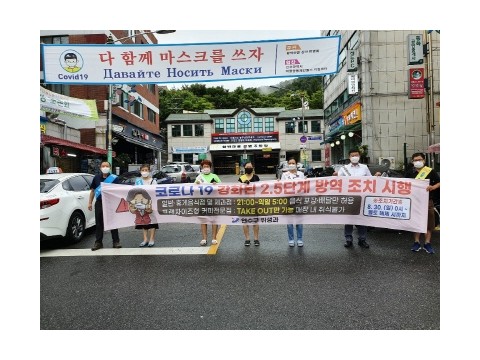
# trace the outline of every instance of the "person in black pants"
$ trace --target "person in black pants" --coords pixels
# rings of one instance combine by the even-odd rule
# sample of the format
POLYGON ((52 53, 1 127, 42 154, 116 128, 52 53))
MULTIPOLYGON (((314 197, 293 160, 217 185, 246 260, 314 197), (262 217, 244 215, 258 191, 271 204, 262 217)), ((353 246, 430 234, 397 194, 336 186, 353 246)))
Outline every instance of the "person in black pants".
MULTIPOLYGON (((88 204, 88 208, 91 212, 94 196, 96 200, 95 205, 96 236, 96 240, 94 246, 90 249, 93 251, 103 248, 103 244, 104 224, 101 191, 101 182, 110 183, 118 183, 118 177, 111 173, 111 165, 107 160, 101 163, 100 171, 101 169, 101 174, 97 174, 92 181, 90 188, 91 190, 88 204)), ((121 248, 118 229, 112 229, 111 232, 113 243, 113 248, 121 248)))

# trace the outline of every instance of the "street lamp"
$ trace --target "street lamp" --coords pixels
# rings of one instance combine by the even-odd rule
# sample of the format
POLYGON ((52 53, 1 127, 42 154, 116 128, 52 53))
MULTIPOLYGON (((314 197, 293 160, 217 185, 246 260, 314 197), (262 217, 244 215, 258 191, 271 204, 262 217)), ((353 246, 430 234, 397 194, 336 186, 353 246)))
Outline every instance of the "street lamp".
MULTIPOLYGON (((305 115, 304 117, 306 102, 305 104, 304 95, 296 93, 293 93, 289 96, 294 97, 292 96, 297 96, 301 99, 302 107, 302 132, 303 138, 305 135, 305 115)), ((306 169, 307 167, 306 150, 303 150, 304 154, 304 168, 306 169)), ((272 88, 289 91, 288 89, 276 86, 269 86, 272 88)))
MULTIPOLYGON (((108 93, 108 106, 107 129, 107 159, 109 163, 113 166, 112 159, 112 99, 113 93, 112 95, 113 89, 112 84, 109 84, 108 93)), ((155 31, 149 31, 137 33, 124 37, 117 39, 113 39, 112 35, 108 36, 106 44, 112 45, 116 42, 120 42, 127 39, 134 38, 135 36, 151 34, 167 34, 175 32, 177 30, 157 30, 155 31)), ((158 155, 159 158, 162 155, 158 155)))

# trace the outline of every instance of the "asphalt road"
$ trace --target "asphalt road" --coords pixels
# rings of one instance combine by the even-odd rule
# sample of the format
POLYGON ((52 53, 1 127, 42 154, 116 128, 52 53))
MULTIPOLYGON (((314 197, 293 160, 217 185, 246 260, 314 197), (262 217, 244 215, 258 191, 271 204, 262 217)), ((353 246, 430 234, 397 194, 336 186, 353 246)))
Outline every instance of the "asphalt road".
POLYGON ((304 248, 288 248, 286 225, 260 225, 260 247, 243 246, 244 237, 241 226, 227 226, 219 246, 199 247, 200 231, 198 224, 161 224, 154 248, 138 248, 142 233, 132 227, 120 229, 122 249, 112 249, 109 231, 104 238, 105 249, 94 252, 89 250, 94 241, 94 232, 90 231, 85 239, 76 245, 57 240, 42 243, 40 254, 40 329, 159 329, 166 330, 235 329, 239 330, 256 329, 282 330, 287 329, 323 330, 374 329, 440 329, 440 231, 432 235, 436 255, 410 252, 412 233, 373 228, 368 234, 370 249, 355 247, 347 250, 343 245, 343 227, 336 225, 304 225, 304 248))

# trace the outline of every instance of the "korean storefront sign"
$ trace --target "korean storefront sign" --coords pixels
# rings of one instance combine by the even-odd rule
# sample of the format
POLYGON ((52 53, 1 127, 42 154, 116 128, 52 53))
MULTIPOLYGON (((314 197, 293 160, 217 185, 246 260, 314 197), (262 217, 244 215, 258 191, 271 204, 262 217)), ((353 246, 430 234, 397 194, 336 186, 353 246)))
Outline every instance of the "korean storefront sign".
POLYGON ((423 64, 423 36, 420 34, 416 35, 408 35, 407 39, 408 59, 408 65, 414 65, 423 64))
POLYGON ((342 115, 344 119, 344 124, 346 125, 350 125, 355 123, 359 121, 361 121, 362 117, 361 116, 361 104, 358 102, 352 105, 343 112, 342 111, 342 115))
POLYGON ((265 225, 298 223, 303 224, 355 224, 396 229, 417 232, 426 232, 428 199, 428 181, 414 179, 371 177, 350 177, 329 177, 296 181, 268 181, 246 184, 229 183, 221 184, 177 184, 151 185, 136 187, 102 183, 103 210, 105 222, 105 230, 133 226, 138 212, 148 223, 180 223, 227 224, 232 225, 255 224, 265 225), (146 209, 142 206, 135 206, 138 204, 149 204, 146 209))
POLYGON ((278 142, 279 136, 278 132, 267 132, 263 133, 250 133, 246 134, 242 133, 213 133, 211 136, 211 140, 212 144, 218 144, 223 143, 227 144, 231 143, 264 142, 278 142))
POLYGON ((52 92, 40 86, 40 110, 57 114, 67 114, 70 116, 87 119, 98 120, 98 114, 95 100, 87 100, 70 97, 52 92))
POLYGON ((352 72, 357 71, 358 66, 357 63, 357 50, 347 50, 347 72, 352 72))
POLYGON ((199 82, 261 78, 314 76, 337 73, 339 68, 338 57, 340 42, 340 36, 310 38, 220 43, 190 44, 105 45, 69 44, 42 44, 41 49, 46 83, 93 84, 125 84, 199 82))
POLYGON ((424 98, 425 94, 424 75, 424 68, 411 68, 407 70, 409 75, 408 88, 408 95, 409 99, 420 99, 424 98))
POLYGON ((357 94, 359 90, 358 85, 358 75, 356 74, 352 74, 354 75, 348 75, 348 94, 351 95, 357 94))

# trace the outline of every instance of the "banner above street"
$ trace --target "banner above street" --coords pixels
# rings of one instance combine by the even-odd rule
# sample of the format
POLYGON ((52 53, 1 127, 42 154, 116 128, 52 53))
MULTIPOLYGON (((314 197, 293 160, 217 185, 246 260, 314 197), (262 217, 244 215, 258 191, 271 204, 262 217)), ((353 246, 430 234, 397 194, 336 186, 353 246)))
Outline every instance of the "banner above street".
POLYGON ((95 100, 87 100, 70 97, 52 92, 40 86, 40 110, 57 114, 66 114, 73 117, 87 119, 98 120, 98 112, 95 100))
POLYGON ((41 44, 41 51, 44 67, 45 83, 92 84, 149 84, 222 81, 231 80, 315 76, 331 74, 338 72, 339 64, 340 36, 327 37, 239 42, 192 44, 139 44, 135 45, 41 44))

